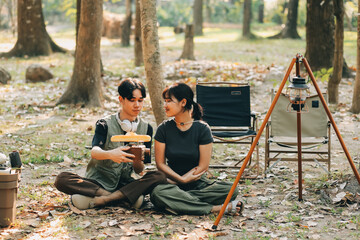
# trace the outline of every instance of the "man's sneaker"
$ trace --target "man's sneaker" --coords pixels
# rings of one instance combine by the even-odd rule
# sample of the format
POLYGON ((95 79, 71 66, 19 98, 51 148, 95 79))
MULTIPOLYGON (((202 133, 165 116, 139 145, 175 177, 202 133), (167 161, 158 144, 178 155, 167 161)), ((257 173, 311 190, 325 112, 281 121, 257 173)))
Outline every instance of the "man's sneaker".
POLYGON ((144 196, 142 195, 140 195, 140 196, 137 200, 132 206, 133 208, 137 209, 141 208, 142 205, 144 200, 144 196))
POLYGON ((71 196, 71 200, 73 205, 77 208, 81 210, 89 209, 90 208, 94 208, 95 206, 94 198, 78 194, 75 194, 71 196))

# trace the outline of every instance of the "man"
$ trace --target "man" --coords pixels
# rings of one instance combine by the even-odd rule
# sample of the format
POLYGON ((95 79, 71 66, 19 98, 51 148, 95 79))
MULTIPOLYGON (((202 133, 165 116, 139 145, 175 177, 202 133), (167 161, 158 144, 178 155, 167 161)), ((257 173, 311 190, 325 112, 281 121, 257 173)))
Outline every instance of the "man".
MULTIPOLYGON (((162 172, 154 171, 146 173, 142 178, 136 180, 130 175, 134 172, 141 173, 145 167, 143 161, 133 161, 134 155, 126 152, 130 147, 121 142, 110 142, 111 137, 115 135, 123 135, 129 132, 135 132, 140 135, 147 135, 152 136, 153 130, 150 124, 141 119, 139 116, 143 106, 143 101, 146 96, 146 91, 144 86, 138 79, 125 79, 120 82, 118 89, 119 95, 119 100, 121 107, 120 111, 97 121, 95 132, 92 143, 91 158, 92 158, 87 167, 85 178, 73 173, 67 172, 60 173, 55 180, 55 185, 58 190, 71 195, 71 199, 74 206, 80 209, 85 209, 103 206, 107 204, 120 201, 129 203, 133 208, 140 208, 143 202, 143 195, 150 193, 155 186, 162 183, 166 183, 166 176, 162 172)), ((150 156, 145 156, 145 163, 150 162, 150 156)), ((147 148, 151 148, 151 142, 145 143, 147 148)))

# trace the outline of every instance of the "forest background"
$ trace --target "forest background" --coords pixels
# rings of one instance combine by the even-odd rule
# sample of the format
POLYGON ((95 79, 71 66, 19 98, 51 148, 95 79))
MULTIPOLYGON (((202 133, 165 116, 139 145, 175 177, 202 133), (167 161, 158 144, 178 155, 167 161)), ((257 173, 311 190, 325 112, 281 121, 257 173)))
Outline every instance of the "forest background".
MULTIPOLYGON (((54 234, 63 238, 95 238, 100 239, 121 237, 150 239, 167 238, 192 238, 285 239, 308 238, 315 239, 343 237, 357 239, 360 217, 355 200, 349 204, 336 198, 343 183, 350 183, 352 174, 340 147, 334 146, 333 174, 329 177, 314 165, 310 165, 305 181, 309 202, 299 203, 288 195, 296 195, 297 185, 292 175, 296 175, 296 166, 287 163, 274 170, 276 174, 268 179, 242 180, 241 189, 247 197, 247 212, 244 218, 225 217, 222 221, 220 231, 212 232, 209 228, 216 216, 169 216, 154 212, 137 213, 120 208, 81 212, 69 208, 67 197, 53 188, 53 179, 59 171, 70 170, 82 174, 89 158, 89 151, 85 148, 90 144, 95 120, 118 109, 116 87, 120 79, 127 77, 138 77, 146 84, 146 74, 143 66, 134 67, 134 35, 131 36, 130 46, 124 46, 120 39, 101 37, 102 80, 106 97, 102 107, 83 108, 83 105, 56 104, 66 90, 73 74, 76 28, 76 1, 41 1, 47 31, 56 44, 70 51, 66 53, 56 53, 46 56, 3 57, 0 61, 0 66, 10 73, 12 79, 0 87, 0 127, 1 141, 0 152, 6 154, 17 149, 21 154, 24 167, 18 198, 18 218, 14 224, 0 233, 7 239, 17 238, 50 237, 54 234), (47 67, 55 76, 46 82, 30 83, 25 80, 26 68, 35 63, 47 67), (335 193, 328 195, 331 201, 326 203, 319 194, 325 189, 335 193)), ((174 27, 180 27, 185 31, 185 24, 193 23, 193 1, 157 1, 158 33, 164 86, 180 79, 194 86, 197 80, 249 81, 252 88, 252 108, 260 114, 260 124, 269 106, 270 90, 278 86, 292 58, 298 53, 306 54, 306 1, 299 1, 297 28, 300 39, 268 39, 284 29, 288 13, 288 1, 252 1, 251 37, 243 37, 244 1, 203 1, 203 33, 194 37, 194 54, 196 61, 178 60, 184 47, 184 33, 174 34, 174 27), (261 19, 262 6, 264 11, 261 19)), ((359 116, 350 112, 356 69, 357 1, 344 1, 344 57, 351 74, 341 80, 338 103, 330 106, 356 164, 359 165, 359 153, 357 149, 359 130, 359 116)), ((0 22, 1 29, 0 46, 1 52, 9 52, 17 41, 16 0, 2 0, 0 22)), ((105 1, 103 7, 105 12, 126 16, 126 1, 105 1)), ((215 150, 213 162, 225 160, 230 161, 239 154, 239 149, 232 145, 224 154, 221 148, 215 150)), ((321 87, 325 90, 333 70, 333 66, 313 70, 321 87)), ((225 170, 210 170, 209 177, 233 180, 237 171, 225 170)), ((146 99, 144 116, 155 127, 156 123, 150 99, 146 99)), ((241 149, 240 154, 246 154, 248 149, 241 149)), ((261 164, 264 152, 260 150, 261 164)), ((154 169, 154 163, 147 168, 154 169)), ((339 145, 335 137, 334 145, 339 145)))

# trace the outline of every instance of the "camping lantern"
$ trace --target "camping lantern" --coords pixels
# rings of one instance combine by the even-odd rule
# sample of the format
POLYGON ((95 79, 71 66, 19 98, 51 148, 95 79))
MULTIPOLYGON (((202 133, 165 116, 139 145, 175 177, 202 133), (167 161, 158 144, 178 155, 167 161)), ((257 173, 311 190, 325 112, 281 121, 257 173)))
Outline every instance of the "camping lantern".
MULTIPOLYGON (((294 111, 301 111, 304 107, 304 105, 306 110, 305 102, 306 98, 310 95, 309 87, 307 84, 305 79, 299 76, 294 76, 291 81, 290 79, 290 84, 287 88, 286 90, 286 94, 290 101, 291 106, 294 111)), ((290 112, 291 110, 288 109, 290 112)))

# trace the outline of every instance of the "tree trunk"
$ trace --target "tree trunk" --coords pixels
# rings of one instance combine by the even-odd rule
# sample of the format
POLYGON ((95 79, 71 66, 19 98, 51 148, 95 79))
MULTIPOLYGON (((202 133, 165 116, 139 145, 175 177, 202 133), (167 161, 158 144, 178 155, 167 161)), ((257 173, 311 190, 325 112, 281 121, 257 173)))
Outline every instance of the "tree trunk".
POLYGON ((194 32, 195 36, 199 36, 203 35, 203 0, 195 0, 194 3, 193 8, 194 32))
POLYGON ((6 2, 8 14, 8 18, 10 23, 11 29, 11 31, 13 35, 14 37, 16 33, 16 4, 15 0, 7 0, 6 2))
POLYGON ((322 1, 314 0, 307 0, 307 10, 306 33, 306 53, 305 55, 309 62, 309 63, 313 70, 319 70, 322 68, 328 68, 332 67, 334 54, 334 21, 333 0, 326 0, 322 1))
POLYGON ((346 17, 347 23, 348 31, 351 31, 349 32, 353 31, 353 28, 351 18, 346 12, 345 10, 344 15, 345 19, 346 17))
POLYGON ((211 0, 206 0, 206 4, 205 2, 206 8, 205 6, 206 10, 206 22, 210 23, 211 21, 212 23, 212 10, 210 4, 211 6, 210 1, 211 0))
POLYGON ((258 15, 258 22, 260 23, 264 23, 264 0, 259 0, 258 15))
POLYGON ((285 26, 281 31, 280 33, 274 36, 270 37, 271 38, 284 38, 299 39, 301 38, 298 33, 297 30, 298 7, 299 0, 290 0, 288 5, 288 9, 287 20, 285 26))
MULTIPOLYGON (((3 7, 5 3, 6 2, 1 1, 0 4, 0 11, 2 11, 3 7)), ((1 30, 2 22, 2 17, 0 17, 0 28, 1 30)))
POLYGON ((131 46, 130 45, 131 26, 132 22, 132 12, 131 8, 132 0, 126 0, 126 16, 124 21, 121 27, 122 28, 121 33, 121 43, 123 47, 131 46))
POLYGON ((25 1, 27 0, 18 0, 18 38, 16 43, 12 50, 7 53, 0 54, 0 56, 6 57, 10 57, 15 56, 15 57, 32 56, 39 56, 43 55, 47 56, 55 52, 66 52, 66 50, 56 45, 52 40, 48 34, 45 26, 44 19, 42 11, 42 4, 41 0, 25 1))
POLYGON ((140 7, 140 0, 136 0, 136 16, 135 31, 134 46, 135 66, 142 66, 144 63, 143 58, 143 54, 141 36, 141 26, 140 7))
POLYGON ((146 79, 148 89, 151 101, 153 112, 158 126, 166 117, 165 113, 163 109, 163 105, 162 92, 165 86, 163 80, 163 76, 160 52, 159 43, 157 24, 156 9, 156 0, 140 0, 141 17, 142 37, 142 41, 146 79))
POLYGON ((352 72, 353 74, 354 70, 350 69, 347 64, 345 58, 343 60, 342 76, 342 78, 351 78, 353 77, 352 72))
POLYGON ((72 77, 66 90, 59 100, 57 104, 81 104, 82 106, 93 107, 102 107, 103 91, 101 83, 100 58, 100 46, 102 23, 102 7, 103 1, 99 0, 100 1, 81 1, 81 6, 80 21, 76 48, 74 69, 72 77))
POLYGON ((244 0, 244 10, 243 27, 243 38, 250 39, 254 37, 254 36, 251 32, 250 28, 252 15, 251 12, 251 6, 252 0, 244 0))
MULTIPOLYGON (((360 15, 358 15, 357 18, 357 56, 356 73, 356 77, 355 82, 353 95, 352 104, 350 111, 356 114, 360 113, 360 15)), ((360 14, 360 2, 358 2, 358 11, 360 14)))
POLYGON ((329 103, 336 104, 338 103, 339 94, 338 89, 342 77, 343 63, 343 53, 344 31, 344 5, 343 0, 333 0, 334 4, 334 13, 336 18, 335 35, 335 47, 334 54, 333 69, 333 73, 329 80, 328 85, 328 89, 329 103))
POLYGON ((78 34, 80 22, 81 6, 81 0, 77 0, 77 5, 76 20, 76 26, 75 24, 76 32, 76 46, 77 44, 78 34))
POLYGON ((186 25, 185 34, 185 41, 183 51, 179 59, 182 59, 195 60, 194 53, 194 29, 193 25, 186 25))

